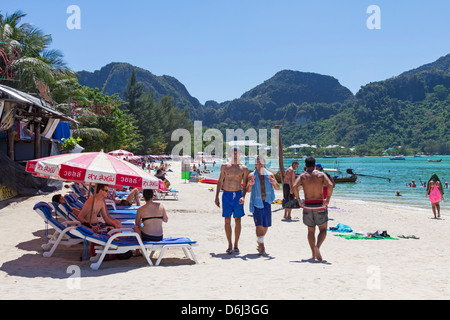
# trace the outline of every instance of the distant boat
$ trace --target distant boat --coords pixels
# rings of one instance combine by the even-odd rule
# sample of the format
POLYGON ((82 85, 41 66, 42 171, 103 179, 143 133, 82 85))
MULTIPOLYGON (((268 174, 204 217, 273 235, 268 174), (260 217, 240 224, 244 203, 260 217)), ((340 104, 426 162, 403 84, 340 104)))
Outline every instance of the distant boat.
POLYGON ((357 176, 354 174, 352 172, 350 176, 343 176, 338 174, 342 174, 342 172, 340 170, 336 169, 332 169, 324 168, 323 171, 332 173, 334 173, 329 175, 332 176, 332 177, 335 183, 352 183, 357 181, 357 176))
POLYGON ((337 177, 333 177, 335 183, 352 183, 357 181, 357 176, 353 175, 353 176, 342 177, 338 176, 337 177))
POLYGON ((441 159, 437 159, 439 160, 435 159, 427 159, 428 162, 440 162, 443 160, 441 159))
POLYGON ((398 156, 389 158, 391 160, 406 160, 405 157, 401 156, 398 156))

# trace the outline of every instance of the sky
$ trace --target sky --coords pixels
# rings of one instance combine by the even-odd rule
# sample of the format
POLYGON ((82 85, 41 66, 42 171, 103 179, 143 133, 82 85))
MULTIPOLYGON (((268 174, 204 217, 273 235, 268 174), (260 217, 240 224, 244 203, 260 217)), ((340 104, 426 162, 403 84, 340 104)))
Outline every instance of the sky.
POLYGON ((4 15, 20 10, 28 15, 21 22, 31 23, 53 37, 52 48, 62 52, 69 68, 75 71, 95 71, 112 62, 126 62, 149 71, 158 76, 167 75, 174 77, 184 84, 191 95, 203 103, 209 100, 220 102, 235 99, 283 70, 310 72, 333 76, 354 93, 368 83, 387 79, 435 60, 450 53, 450 0, 415 1, 403 0, 228 0, 133 0, 126 1, 106 0, 21 0, 9 1, 1 0, 0 13, 4 15), (79 9, 79 14, 67 8, 75 4, 79 9), (367 10, 375 4, 379 11, 367 10))

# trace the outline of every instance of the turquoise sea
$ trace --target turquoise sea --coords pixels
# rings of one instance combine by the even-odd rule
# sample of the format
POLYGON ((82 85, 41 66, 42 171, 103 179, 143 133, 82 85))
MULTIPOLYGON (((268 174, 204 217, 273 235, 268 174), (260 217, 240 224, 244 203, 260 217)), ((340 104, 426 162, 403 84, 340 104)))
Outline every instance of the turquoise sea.
MULTIPOLYGON (((427 182, 433 173, 438 174, 444 186, 446 180, 450 185, 450 156, 438 156, 424 157, 405 157, 405 160, 391 160, 387 157, 361 157, 327 158, 316 158, 316 163, 320 163, 325 168, 338 168, 345 176, 349 167, 356 173, 367 175, 391 178, 390 183, 387 179, 359 176, 356 183, 340 183, 336 185, 333 195, 340 198, 344 198, 373 201, 431 209, 430 201, 425 196, 426 189, 420 185, 420 181, 427 182), (408 187, 408 183, 414 179, 418 187, 408 187), (441 162, 428 162, 427 159, 442 160, 441 162), (401 197, 396 196, 396 190, 400 191, 401 197)), ((212 171, 207 177, 217 179, 220 173, 220 163, 213 166, 207 163, 207 169, 212 171)), ((450 189, 444 189, 444 198, 449 200, 441 201, 441 210, 447 211, 450 206, 450 189)), ((286 170, 293 160, 299 160, 300 166, 296 173, 299 174, 304 165, 304 159, 285 158, 283 162, 286 170)), ((267 167, 273 171, 278 171, 278 159, 267 159, 267 167)), ((241 159, 250 169, 254 168, 254 159, 241 159)), ((332 198, 331 205, 335 204, 332 198)))

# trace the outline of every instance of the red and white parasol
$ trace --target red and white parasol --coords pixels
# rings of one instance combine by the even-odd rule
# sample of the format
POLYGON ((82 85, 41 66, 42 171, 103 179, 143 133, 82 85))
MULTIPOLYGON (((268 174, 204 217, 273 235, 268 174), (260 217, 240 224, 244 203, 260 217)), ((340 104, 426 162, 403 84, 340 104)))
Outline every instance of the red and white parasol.
POLYGON ((133 156, 135 155, 131 152, 130 152, 123 150, 119 149, 121 150, 115 150, 108 153, 109 155, 116 156, 133 156))
POLYGON ((77 153, 63 154, 54 156, 31 160, 27 162, 26 171, 41 177, 66 181, 86 183, 97 183, 111 185, 135 187, 141 189, 159 189, 159 179, 138 167, 132 164, 102 152, 91 152, 89 153, 77 153))

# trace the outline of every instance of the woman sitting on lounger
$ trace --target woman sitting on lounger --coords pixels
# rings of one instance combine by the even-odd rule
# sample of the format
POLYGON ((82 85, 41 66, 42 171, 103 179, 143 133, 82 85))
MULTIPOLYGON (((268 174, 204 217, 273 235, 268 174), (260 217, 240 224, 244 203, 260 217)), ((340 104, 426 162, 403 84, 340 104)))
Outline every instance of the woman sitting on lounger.
POLYGON ((116 191, 114 190, 111 197, 117 205, 126 206, 131 206, 133 202, 136 203, 137 206, 140 206, 140 202, 139 197, 140 199, 139 190, 136 188, 130 191, 130 192, 124 200, 116 200, 116 191))
POLYGON ((146 200, 146 204, 141 207, 137 210, 137 214, 135 222, 135 232, 140 233, 143 241, 163 241, 163 233, 162 222, 168 222, 168 218, 163 204, 153 202, 153 190, 146 189, 143 192, 144 199, 146 200))

